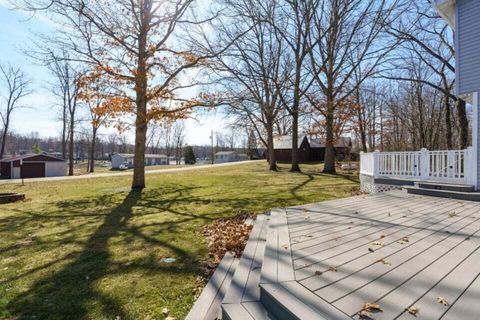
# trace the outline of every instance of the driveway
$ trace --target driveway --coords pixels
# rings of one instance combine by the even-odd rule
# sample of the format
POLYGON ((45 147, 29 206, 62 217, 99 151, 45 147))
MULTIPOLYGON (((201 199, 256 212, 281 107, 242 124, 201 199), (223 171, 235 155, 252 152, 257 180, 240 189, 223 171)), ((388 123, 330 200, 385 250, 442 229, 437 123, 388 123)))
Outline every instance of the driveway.
MULTIPOLYGON (((186 167, 166 169, 146 170, 145 175, 154 174, 167 173, 188 171, 208 169, 240 165, 248 163, 259 163, 265 160, 254 160, 252 161, 246 161, 225 163, 209 165, 201 165, 186 167)), ((86 179, 107 177, 124 176, 128 176, 133 175, 133 169, 128 171, 115 173, 106 173, 90 174, 74 176, 51 177, 45 178, 39 178, 25 179, 25 182, 46 181, 56 181, 67 180, 86 179)), ((12 179, 8 180, 0 180, 0 185, 21 183, 23 181, 20 179, 12 179)))

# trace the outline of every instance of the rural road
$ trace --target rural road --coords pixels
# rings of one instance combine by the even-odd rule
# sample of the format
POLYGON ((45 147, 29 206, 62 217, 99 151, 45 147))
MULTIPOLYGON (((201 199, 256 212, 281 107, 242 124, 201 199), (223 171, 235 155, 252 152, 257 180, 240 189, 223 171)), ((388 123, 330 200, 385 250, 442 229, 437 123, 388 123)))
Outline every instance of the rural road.
MULTIPOLYGON (((166 169, 148 170, 144 172, 148 175, 151 174, 157 174, 170 173, 209 169, 223 167, 234 166, 249 163, 256 163, 261 162, 266 160, 254 160, 252 161, 246 161, 225 163, 209 165, 201 165, 186 167, 166 169)), ((74 176, 51 177, 43 178, 39 178, 25 179, 25 183, 31 182, 42 181, 57 181, 68 180, 87 179, 107 177, 124 176, 129 176, 133 174, 133 170, 129 170, 129 171, 113 173, 106 173, 90 174, 74 176)), ((0 185, 21 183, 23 181, 20 179, 11 179, 7 180, 0 180, 0 185)))

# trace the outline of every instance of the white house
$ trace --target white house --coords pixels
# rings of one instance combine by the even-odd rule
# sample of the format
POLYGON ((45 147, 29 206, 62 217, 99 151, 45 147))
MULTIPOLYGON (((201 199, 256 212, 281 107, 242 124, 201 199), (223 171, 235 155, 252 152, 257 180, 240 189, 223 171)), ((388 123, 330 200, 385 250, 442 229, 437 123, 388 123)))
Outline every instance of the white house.
MULTIPOLYGON (((392 187, 389 183, 395 179, 400 183, 413 182, 416 189, 406 189, 412 193, 421 194, 418 188, 434 188, 448 197, 463 197, 458 190, 477 190, 476 196, 480 199, 480 150, 479 127, 480 115, 479 108, 480 76, 480 0, 432 0, 433 5, 437 11, 453 29, 455 33, 455 68, 456 78, 455 85, 456 95, 460 97, 472 105, 473 114, 472 119, 472 146, 465 150, 425 150, 402 152, 381 152, 365 153, 361 155, 360 176, 363 190, 388 189, 392 187), (446 184, 460 184, 464 187, 450 186, 446 184), (444 182, 443 186, 437 182, 444 182)), ((429 194, 434 193, 430 189, 429 194)))
POLYGON ((215 163, 222 163, 233 162, 244 161, 248 160, 248 156, 245 154, 239 153, 235 151, 224 151, 220 152, 215 153, 215 163))
MULTIPOLYGON (((134 159, 134 154, 120 154, 118 153, 111 156, 111 165, 112 169, 118 169, 122 166, 126 167, 131 168, 133 167, 134 159)), ((162 165, 168 165, 169 163, 168 156, 164 155, 156 154, 145 154, 145 166, 162 165)))

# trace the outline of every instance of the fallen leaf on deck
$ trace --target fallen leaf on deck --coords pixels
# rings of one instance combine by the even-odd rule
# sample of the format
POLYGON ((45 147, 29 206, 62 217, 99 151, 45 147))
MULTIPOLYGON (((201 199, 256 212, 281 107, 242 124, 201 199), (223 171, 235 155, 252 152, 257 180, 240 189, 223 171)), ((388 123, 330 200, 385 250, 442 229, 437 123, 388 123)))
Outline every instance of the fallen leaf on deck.
POLYGON ((409 238, 405 236, 406 237, 404 237, 397 241, 397 243, 402 244, 410 243, 409 242, 409 238))
POLYGON ((371 314, 366 311, 361 310, 363 311, 358 312, 359 318, 361 320, 374 320, 374 319, 371 314))
POLYGON ((442 297, 438 297, 437 300, 437 302, 444 305, 444 306, 448 306, 449 305, 448 301, 444 298, 442 297))
POLYGON ((407 309, 408 313, 416 317, 419 312, 419 309, 417 307, 413 307, 413 306, 407 309))
POLYGON ((319 275, 319 276, 323 274, 323 272, 321 271, 315 271, 315 275, 319 275))
POLYGON ((313 236, 311 235, 305 234, 302 236, 309 238, 313 238, 313 236))
POLYGON ((283 244, 282 246, 284 249, 288 249, 288 244, 284 243, 286 244, 283 244))
POLYGON ((376 261, 377 263, 381 263, 385 265, 390 265, 392 264, 384 259, 381 259, 376 261))
POLYGON ((454 217, 458 215, 454 212, 452 213, 451 214, 450 212, 449 217, 454 217))
POLYGON ((383 310, 380 306, 379 304, 373 303, 365 303, 362 308, 360 312, 364 311, 365 312, 383 312, 383 310))
POLYGON ((374 252, 375 250, 373 248, 369 247, 368 249, 370 252, 374 252))
POLYGON ((337 268, 335 266, 331 266, 330 268, 329 266, 329 271, 333 272, 337 272, 337 268))
POLYGON ((372 245, 379 246, 384 246, 384 242, 378 241, 376 241, 372 243, 372 245))
POLYGON ((306 215, 304 219, 307 220, 311 217, 307 215, 307 217, 306 215))
POLYGON ((385 235, 383 233, 381 236, 380 234, 380 239, 384 239, 385 237, 385 235))

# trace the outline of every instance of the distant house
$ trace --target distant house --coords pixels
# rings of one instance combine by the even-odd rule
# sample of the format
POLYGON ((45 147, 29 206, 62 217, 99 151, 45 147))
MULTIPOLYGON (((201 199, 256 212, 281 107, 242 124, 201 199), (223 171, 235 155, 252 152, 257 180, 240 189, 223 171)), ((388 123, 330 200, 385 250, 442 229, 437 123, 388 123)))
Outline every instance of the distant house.
POLYGON ((235 162, 248 160, 248 155, 241 153, 236 152, 238 151, 220 151, 222 152, 217 152, 215 155, 215 163, 220 163, 235 162))
MULTIPOLYGON (((335 154, 337 159, 341 161, 345 160, 348 156, 352 148, 352 142, 351 138, 347 137, 341 137, 335 141, 334 146, 335 154)), ((311 138, 309 140, 311 148, 311 158, 310 158, 312 162, 324 161, 325 157, 325 141, 320 139, 315 139, 311 138)))
MULTIPOLYGON (((292 137, 289 135, 285 135, 274 138, 274 143, 275 157, 277 162, 291 163, 292 155, 292 137)), ((298 155, 300 163, 306 162, 310 162, 310 144, 307 136, 303 135, 299 135, 298 140, 298 155)))
MULTIPOLYGON (((118 169, 122 166, 129 167, 127 168, 132 168, 134 164, 134 154, 122 154, 118 153, 111 155, 111 165, 112 169, 118 169)), ((169 160, 167 155, 145 154, 145 166, 162 165, 169 165, 169 160)))
MULTIPOLYGON (((311 162, 320 162, 325 160, 325 142, 322 140, 309 138, 305 135, 299 135, 298 142, 298 155, 300 163, 311 162)), ((274 146, 276 161, 287 163, 291 163, 292 151, 292 139, 290 135, 286 136, 281 136, 274 138, 274 146)), ((334 146, 335 150, 335 154, 338 160, 344 160, 349 153, 352 147, 352 142, 350 138, 346 137, 342 137, 335 142, 334 146)))
POLYGON ((1 160, 0 163, 0 178, 5 179, 36 178, 51 177, 66 176, 66 163, 63 159, 46 154, 25 154, 1 160))

